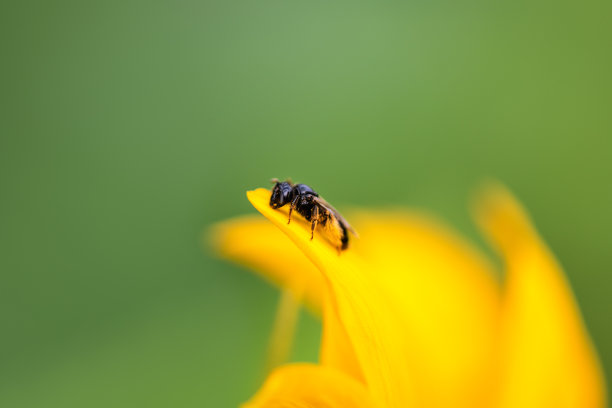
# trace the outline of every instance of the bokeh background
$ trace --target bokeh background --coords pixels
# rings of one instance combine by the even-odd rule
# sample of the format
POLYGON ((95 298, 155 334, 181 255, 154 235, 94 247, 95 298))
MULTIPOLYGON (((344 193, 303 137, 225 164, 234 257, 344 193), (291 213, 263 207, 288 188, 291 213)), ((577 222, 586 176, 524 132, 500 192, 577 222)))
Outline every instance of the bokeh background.
MULTIPOLYGON (((370 2, 288 1, 4 1, 0 7, 0 188, 0 407, 231 407, 248 398, 262 380, 266 346, 279 293, 246 271, 216 259, 202 246, 202 233, 212 222, 255 211, 245 200, 244 190, 266 185, 271 177, 289 177, 312 185, 338 207, 422 206, 437 213, 482 246, 466 208, 470 193, 487 176, 507 182, 528 207, 538 227, 566 269, 608 374, 612 368, 612 329, 610 322, 612 287, 612 50, 611 1, 392 1, 370 2)), ((292 360, 316 360, 320 331, 319 322, 304 312, 292 360)))

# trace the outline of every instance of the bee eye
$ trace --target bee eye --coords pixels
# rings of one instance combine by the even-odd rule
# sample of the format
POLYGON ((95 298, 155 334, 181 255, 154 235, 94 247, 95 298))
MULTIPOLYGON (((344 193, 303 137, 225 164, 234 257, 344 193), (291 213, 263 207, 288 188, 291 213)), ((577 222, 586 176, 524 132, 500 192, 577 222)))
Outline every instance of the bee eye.
POLYGON ((277 184, 277 186, 275 186, 272 192, 270 200, 270 206, 277 209, 282 199, 282 197, 280 189, 277 184))
POLYGON ((291 186, 286 182, 281 183, 277 183, 272 190, 270 201, 270 206, 275 209, 282 207, 290 202, 292 198, 291 192, 292 190, 291 186))

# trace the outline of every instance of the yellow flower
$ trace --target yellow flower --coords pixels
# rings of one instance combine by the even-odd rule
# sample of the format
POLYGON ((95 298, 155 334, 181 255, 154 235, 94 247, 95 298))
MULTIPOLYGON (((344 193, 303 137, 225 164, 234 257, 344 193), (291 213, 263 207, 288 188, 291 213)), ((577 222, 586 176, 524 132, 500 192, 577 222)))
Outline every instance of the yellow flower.
MULTIPOLYGON (((497 282, 495 266, 474 248, 448 228, 428 217, 408 212, 364 212, 351 214, 350 221, 360 233, 360 239, 351 241, 351 248, 339 254, 320 232, 311 242, 309 224, 297 218, 287 225, 287 210, 272 210, 269 205, 270 191, 263 189, 247 192, 248 199, 271 223, 261 218, 246 217, 219 224, 214 231, 215 246, 223 256, 252 268, 322 315, 323 333, 319 364, 288 364, 275 369, 255 396, 243 407, 386 407, 399 408, 422 407, 539 407, 605 407, 606 393, 599 363, 562 270, 535 230, 522 207, 506 189, 492 185, 476 200, 475 213, 479 225, 506 262, 504 284, 497 282)), ((280 340, 291 337, 286 326, 280 340)))

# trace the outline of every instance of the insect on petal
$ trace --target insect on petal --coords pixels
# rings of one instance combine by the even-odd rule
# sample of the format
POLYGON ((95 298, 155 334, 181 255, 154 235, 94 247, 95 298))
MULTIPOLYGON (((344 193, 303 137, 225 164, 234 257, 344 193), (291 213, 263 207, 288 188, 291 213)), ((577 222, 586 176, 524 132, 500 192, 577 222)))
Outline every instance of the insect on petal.
POLYGON ((394 301, 388 296, 356 253, 349 250, 344 252, 340 256, 334 247, 323 240, 310 240, 309 225, 304 222, 286 223, 286 217, 284 213, 274 210, 269 207, 270 191, 263 189, 247 192, 247 196, 256 209, 284 232, 304 253, 322 273, 329 291, 331 305, 351 342, 358 362, 362 370, 366 385, 377 405, 394 408, 415 406, 412 373, 408 370, 410 357, 408 351, 410 333, 402 328, 407 327, 403 316, 394 301))

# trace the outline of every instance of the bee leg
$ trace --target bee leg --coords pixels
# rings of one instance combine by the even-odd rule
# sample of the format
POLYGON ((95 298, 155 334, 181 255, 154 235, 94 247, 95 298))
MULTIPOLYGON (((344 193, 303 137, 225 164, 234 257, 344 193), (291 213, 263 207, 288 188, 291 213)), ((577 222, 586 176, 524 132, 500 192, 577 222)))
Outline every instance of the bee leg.
POLYGON ((315 205, 312 210, 311 213, 311 220, 312 218, 311 227, 311 241, 314 237, 314 230, 315 230, 319 220, 319 209, 317 205, 315 205))
POLYGON ((291 215, 293 210, 296 206, 297 204, 298 199, 299 201, 299 196, 297 196, 292 200, 291 205, 289 211, 288 217, 288 221, 287 224, 290 224, 291 219, 291 215))

